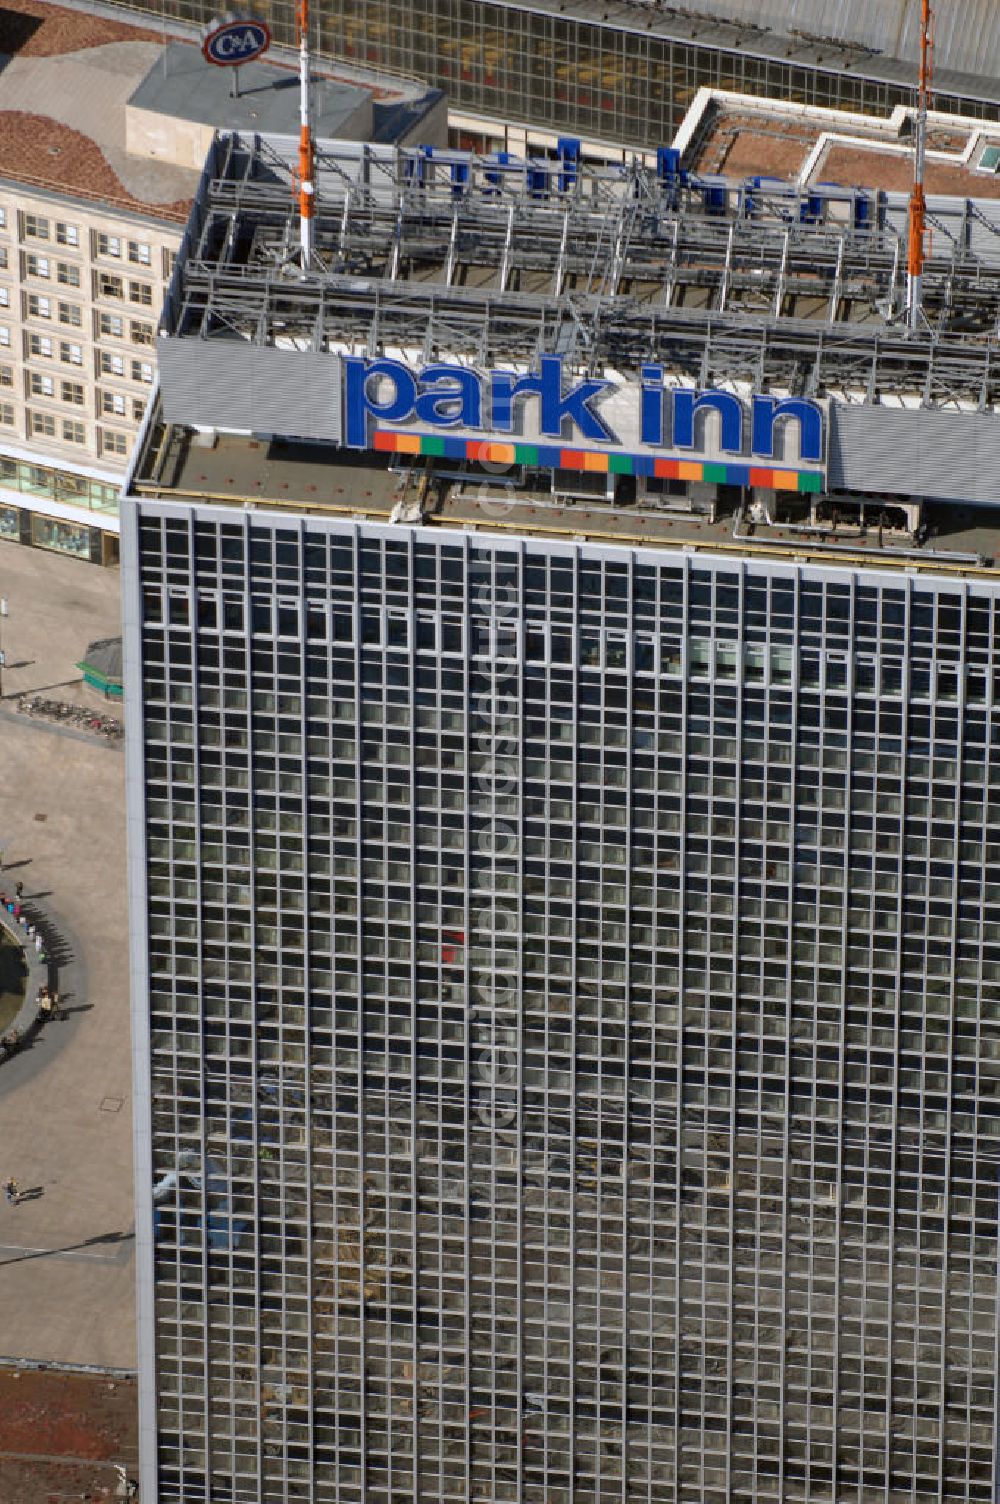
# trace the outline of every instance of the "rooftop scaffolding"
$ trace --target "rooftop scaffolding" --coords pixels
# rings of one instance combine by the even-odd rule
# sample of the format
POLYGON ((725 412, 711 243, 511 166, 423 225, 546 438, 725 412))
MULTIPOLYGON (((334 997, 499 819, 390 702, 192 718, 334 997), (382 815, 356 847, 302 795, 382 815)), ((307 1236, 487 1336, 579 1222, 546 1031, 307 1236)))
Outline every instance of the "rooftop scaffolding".
POLYGON ((596 166, 569 158, 507 161, 465 153, 327 142, 317 147, 316 267, 305 272, 296 262, 297 226, 290 190, 293 142, 229 135, 217 141, 161 324, 161 334, 318 350, 422 349, 423 355, 484 364, 532 363, 541 352, 560 352, 585 370, 628 369, 654 359, 689 381, 836 396, 840 401, 992 409, 997 401, 997 330, 1000 325, 1000 203, 931 199, 928 218, 936 233, 924 276, 928 327, 915 335, 904 328, 905 196, 830 187, 801 193, 785 184, 688 177, 665 160, 660 168, 596 166))

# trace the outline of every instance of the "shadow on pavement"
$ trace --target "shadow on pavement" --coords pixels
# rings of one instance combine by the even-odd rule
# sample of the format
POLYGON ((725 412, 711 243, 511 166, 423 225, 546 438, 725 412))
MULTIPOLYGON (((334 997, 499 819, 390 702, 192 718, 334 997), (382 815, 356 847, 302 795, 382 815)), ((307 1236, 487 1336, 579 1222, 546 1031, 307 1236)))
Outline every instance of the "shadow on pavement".
POLYGON ((122 1232, 112 1232, 87 1239, 79 1243, 58 1248, 34 1251, 0 1261, 0 1268, 17 1263, 78 1251, 97 1245, 114 1244, 121 1244, 134 1238, 134 1231, 124 1231, 122 1232))

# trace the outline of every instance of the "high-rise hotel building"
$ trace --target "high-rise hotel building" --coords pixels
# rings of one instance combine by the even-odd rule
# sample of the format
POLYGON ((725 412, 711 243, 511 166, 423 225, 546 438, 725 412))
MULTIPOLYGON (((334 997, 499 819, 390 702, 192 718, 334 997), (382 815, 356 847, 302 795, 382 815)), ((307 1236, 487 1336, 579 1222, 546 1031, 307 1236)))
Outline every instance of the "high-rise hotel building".
MULTIPOLYGON (((987 497, 993 412, 916 412, 948 457, 902 484, 921 439, 904 405, 789 394, 788 369, 810 342, 829 394, 839 358, 801 320, 773 324, 765 396, 723 378, 743 328, 738 314, 708 324, 655 302, 642 388, 605 354, 574 363, 565 341, 587 309, 601 340, 623 339, 646 307, 635 293, 581 287, 616 179, 542 193, 473 158, 449 160, 438 183, 413 152, 330 148, 326 180, 355 183, 320 216, 320 269, 253 279, 228 259, 275 236, 272 142, 254 219, 259 142, 221 144, 183 247, 160 342, 161 393, 135 461, 123 516, 134 954, 144 1504, 642 1504, 990 1502, 996 1497, 1000 1097, 1000 576, 987 497), (574 299, 524 292, 548 214, 574 299), (460 319, 479 315, 482 346, 456 377, 460 319), (562 369, 521 357, 532 314, 562 369), (383 282, 362 266, 365 237, 397 261, 383 282), (416 275, 430 259, 440 188, 443 279, 416 275), (881 454, 899 482, 858 484, 852 453, 873 471, 881 454), (505 199, 531 192, 518 245, 505 199), (256 332, 253 344, 233 338, 239 297, 256 332), (685 382, 688 347, 718 363, 685 382), (929 502, 949 482, 979 505, 929 502), (509 342, 508 387, 493 341, 509 342), (641 434, 625 409, 644 401, 641 434)), ((837 224, 803 233, 802 264, 889 266, 892 246, 837 224)), ((913 381, 929 346, 850 329, 853 348, 913 381)), ((713 224, 694 197, 664 206, 703 258, 713 224)), ((630 181, 621 204, 635 231, 618 275, 644 256, 630 181)), ((786 231, 759 218, 761 248, 786 231)))

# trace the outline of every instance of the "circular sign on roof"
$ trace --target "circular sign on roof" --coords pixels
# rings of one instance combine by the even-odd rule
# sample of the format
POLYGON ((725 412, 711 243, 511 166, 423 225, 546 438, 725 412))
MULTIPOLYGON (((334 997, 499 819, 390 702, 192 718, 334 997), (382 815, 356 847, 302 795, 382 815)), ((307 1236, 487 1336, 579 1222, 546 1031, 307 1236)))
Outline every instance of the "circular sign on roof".
POLYGON ((268 26, 261 21, 246 19, 228 19, 213 26, 204 37, 202 45, 203 55, 208 62, 221 66, 237 66, 251 61, 262 55, 270 47, 271 36, 268 26))

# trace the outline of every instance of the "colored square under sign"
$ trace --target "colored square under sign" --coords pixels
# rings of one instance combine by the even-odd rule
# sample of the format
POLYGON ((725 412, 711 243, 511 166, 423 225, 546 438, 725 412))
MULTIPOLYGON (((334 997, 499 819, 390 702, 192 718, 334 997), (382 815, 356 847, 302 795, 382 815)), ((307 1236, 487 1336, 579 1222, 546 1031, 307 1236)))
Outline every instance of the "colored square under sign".
POLYGON ((687 462, 681 461, 678 465, 678 478, 684 481, 702 481, 704 467, 701 462, 687 462))
POLYGON ((753 487, 771 488, 773 484, 773 471, 769 468, 755 467, 751 467, 749 473, 749 485, 753 487))
POLYGON ((599 452, 584 452, 583 458, 585 471, 607 473, 608 469, 608 458, 607 454, 599 452))
POLYGON ((798 492, 820 493, 823 488, 823 478, 819 473, 809 472, 799 472, 798 477, 798 492))
POLYGON ((560 447, 539 445, 536 449, 536 462, 539 467, 556 469, 561 467, 561 451, 560 447))
POLYGON ((702 476, 703 482, 715 484, 729 484, 729 467, 723 463, 711 463, 705 462, 702 468, 703 472, 702 476))
POLYGON ((421 454, 421 435, 412 434, 396 434, 395 439, 395 449, 396 453, 421 454))
POLYGON ((608 458, 608 469, 610 474, 623 474, 630 475, 634 473, 634 462, 638 457, 622 454, 610 454, 608 458))
POLYGON ((798 490, 798 472, 775 470, 772 473, 772 486, 778 490, 798 490))
POLYGON ((420 454, 436 457, 444 457, 446 453, 446 439, 442 436, 433 436, 427 435, 420 438, 420 454))
POLYGON ((656 459, 654 463, 654 475, 660 479, 678 479, 680 475, 680 461, 656 459))
POLYGON ((516 458, 517 463, 532 467, 537 467, 539 460, 539 451, 537 446, 531 445, 523 445, 519 444, 515 446, 516 458))
POLYGON ((576 470, 583 470, 585 467, 585 456, 583 452, 566 449, 560 449, 560 467, 565 469, 576 470))
POLYGON ((397 440, 398 436, 390 432, 382 431, 378 431, 374 434, 373 441, 373 447, 376 451, 383 452, 396 452, 397 440))
POLYGON ((481 459, 494 464, 512 465, 516 463, 515 448, 514 444, 492 442, 483 445, 481 459))
POLYGON ((726 471, 726 484, 745 487, 750 485, 751 468, 746 465, 728 464, 724 467, 726 471))

